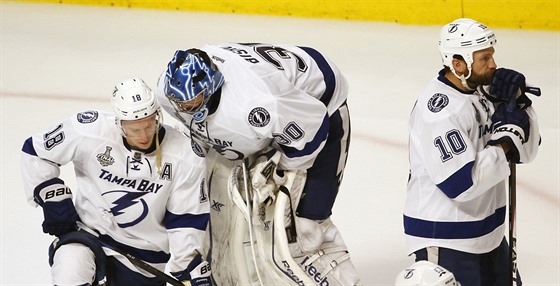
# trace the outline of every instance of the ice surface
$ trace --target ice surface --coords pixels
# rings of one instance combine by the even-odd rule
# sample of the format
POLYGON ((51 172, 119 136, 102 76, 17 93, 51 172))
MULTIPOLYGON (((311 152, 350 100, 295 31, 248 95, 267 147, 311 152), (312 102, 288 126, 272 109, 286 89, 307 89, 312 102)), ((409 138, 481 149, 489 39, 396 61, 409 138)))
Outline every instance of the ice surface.
MULTIPOLYGON (((50 285, 50 274, 47 259, 47 248, 52 238, 41 232, 42 212, 29 206, 24 198, 19 170, 19 154, 23 141, 32 134, 78 111, 93 108, 110 110, 109 97, 116 82, 134 76, 142 77, 152 88, 176 49, 185 49, 209 43, 232 42, 258 42, 294 44, 311 46, 321 51, 338 64, 348 78, 351 89, 348 101, 352 116, 353 131, 351 151, 341 190, 334 210, 333 219, 340 229, 347 243, 364 285, 391 285, 396 274, 413 262, 405 253, 402 226, 402 210, 408 173, 407 132, 406 122, 416 97, 441 66, 437 48, 439 26, 412 26, 398 24, 202 13, 46 4, 0 2, 1 16, 0 93, 1 117, 1 252, 0 285, 50 285)), ((498 65, 523 71, 532 84, 542 87, 543 96, 533 101, 539 114, 543 140, 538 158, 531 164, 518 167, 518 261, 525 285, 560 285, 559 126, 559 85, 560 33, 553 32, 495 29, 498 39, 496 58, 498 65)), ((71 186, 76 186, 69 167, 64 167, 62 177, 71 186)))

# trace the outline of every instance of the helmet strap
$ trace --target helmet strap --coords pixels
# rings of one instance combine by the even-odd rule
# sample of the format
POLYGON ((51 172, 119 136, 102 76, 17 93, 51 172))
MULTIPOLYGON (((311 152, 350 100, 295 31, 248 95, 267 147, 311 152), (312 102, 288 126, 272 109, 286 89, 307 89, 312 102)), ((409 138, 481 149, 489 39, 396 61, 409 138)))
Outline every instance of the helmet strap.
POLYGON ((155 137, 156 143, 156 164, 157 172, 161 177, 161 167, 162 163, 161 154, 161 150, 159 140, 159 126, 156 131, 155 137))
POLYGON ((467 89, 469 91, 473 91, 474 89, 468 86, 467 79, 469 79, 472 74, 472 67, 471 65, 467 65, 468 69, 468 76, 466 77, 463 75, 458 75, 455 70, 451 64, 450 68, 452 72, 452 74, 460 80, 463 87, 467 89))

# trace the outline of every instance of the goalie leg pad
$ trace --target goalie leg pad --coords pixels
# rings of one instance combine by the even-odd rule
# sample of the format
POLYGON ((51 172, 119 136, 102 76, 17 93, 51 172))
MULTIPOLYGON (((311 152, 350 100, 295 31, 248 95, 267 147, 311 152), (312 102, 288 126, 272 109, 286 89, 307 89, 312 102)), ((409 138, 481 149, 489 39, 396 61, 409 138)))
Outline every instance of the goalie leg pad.
POLYGON ((330 218, 322 222, 313 221, 301 218, 296 218, 296 226, 298 229, 298 242, 289 245, 291 254, 299 265, 303 268, 305 273, 319 285, 359 285, 360 281, 359 276, 351 260, 347 247, 335 225, 331 222, 330 218))

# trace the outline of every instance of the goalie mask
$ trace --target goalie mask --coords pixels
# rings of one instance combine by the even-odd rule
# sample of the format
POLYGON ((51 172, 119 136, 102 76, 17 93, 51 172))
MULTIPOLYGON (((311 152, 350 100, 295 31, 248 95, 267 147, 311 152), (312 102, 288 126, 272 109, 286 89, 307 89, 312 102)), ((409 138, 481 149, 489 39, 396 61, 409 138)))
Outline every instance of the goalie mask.
POLYGON ((456 76, 460 78, 456 73, 452 65, 453 55, 460 55, 466 63, 469 73, 465 79, 468 79, 472 73, 473 53, 477 51, 492 47, 498 42, 493 31, 486 26, 474 20, 466 18, 460 18, 444 26, 440 32, 439 49, 443 65, 449 67, 456 76))
POLYGON ((175 55, 168 65, 164 80, 164 93, 177 111, 192 114, 196 117, 206 117, 198 113, 207 113, 206 104, 210 98, 224 83, 224 78, 222 74, 213 63, 205 52, 197 49, 190 49, 185 51, 181 50, 176 51, 175 55))
POLYGON ((400 272, 397 277, 395 283, 396 286, 460 286, 460 283, 456 281, 454 275, 446 269, 438 265, 428 261, 423 260, 417 262, 400 272))
POLYGON ((122 135, 126 137, 126 133, 122 125, 122 121, 130 121, 143 119, 156 114, 156 123, 154 126, 154 133, 162 125, 162 117, 159 105, 153 92, 141 78, 132 78, 118 83, 115 85, 112 98, 112 106, 116 117, 115 122, 122 135))

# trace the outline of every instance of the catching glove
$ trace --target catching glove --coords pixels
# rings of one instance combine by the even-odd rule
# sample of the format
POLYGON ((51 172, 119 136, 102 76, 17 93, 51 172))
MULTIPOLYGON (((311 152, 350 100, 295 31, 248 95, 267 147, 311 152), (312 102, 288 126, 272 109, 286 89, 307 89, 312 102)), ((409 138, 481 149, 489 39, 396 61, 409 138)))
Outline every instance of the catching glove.
POLYGON ((528 141, 530 134, 530 126, 528 114, 525 110, 515 109, 511 112, 507 110, 506 104, 498 104, 494 113, 492 116, 492 121, 494 125, 494 131, 487 145, 498 145, 504 142, 508 144, 509 150, 506 155, 509 160, 515 163, 526 162, 528 161, 528 156, 526 153, 523 145, 528 141))
POLYGON ((200 286, 212 286, 211 273, 211 268, 208 262, 203 260, 201 255, 199 253, 189 264, 185 270, 177 272, 171 272, 170 274, 180 281, 185 285, 200 286))
POLYGON ((74 206, 72 199, 71 189, 64 185, 64 181, 58 178, 54 178, 43 183, 36 187, 34 193, 34 201, 42 207, 44 216, 43 226, 43 232, 59 237, 67 233, 77 229, 77 221, 79 221, 79 217, 74 206))

